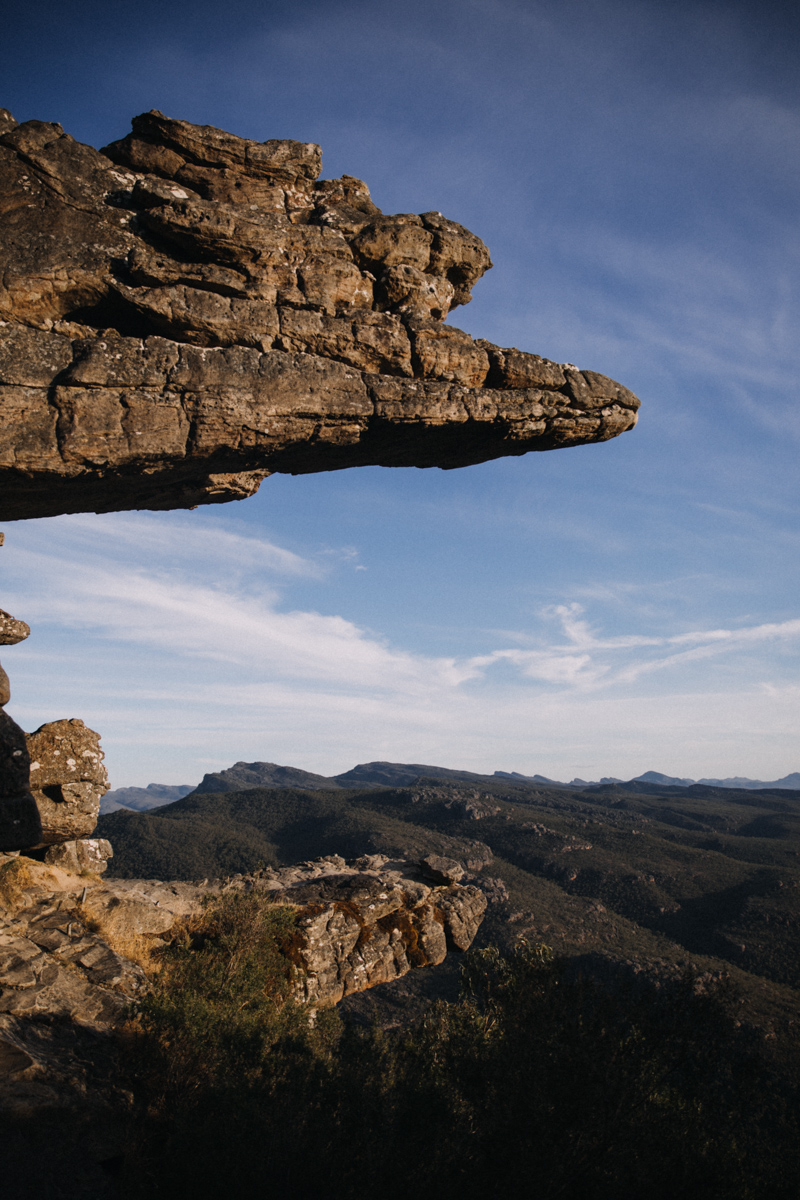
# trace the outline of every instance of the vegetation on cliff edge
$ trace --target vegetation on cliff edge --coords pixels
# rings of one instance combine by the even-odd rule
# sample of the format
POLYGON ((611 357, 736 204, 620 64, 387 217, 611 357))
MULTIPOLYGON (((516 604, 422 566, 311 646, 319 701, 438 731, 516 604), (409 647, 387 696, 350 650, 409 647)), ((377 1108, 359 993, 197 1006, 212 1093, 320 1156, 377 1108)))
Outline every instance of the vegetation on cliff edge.
POLYGON ((466 955, 459 1001, 436 1003, 417 1027, 395 1035, 350 1028, 331 1011, 311 1013, 291 1001, 293 918, 289 910, 269 909, 253 894, 222 899, 185 937, 167 948, 155 991, 142 1003, 127 1062, 139 1115, 121 1185, 130 1198, 192 1194, 199 1200, 233 1194, 293 1200, 356 1200, 379 1193, 388 1199, 499 1196, 604 1200, 644 1196, 651 1200, 701 1196, 706 1200, 795 1200, 800 1182, 797 1086, 762 1055, 756 1034, 736 1026, 723 987, 705 988, 690 976, 662 989, 583 977, 543 945, 524 942, 503 954, 492 947, 466 955))

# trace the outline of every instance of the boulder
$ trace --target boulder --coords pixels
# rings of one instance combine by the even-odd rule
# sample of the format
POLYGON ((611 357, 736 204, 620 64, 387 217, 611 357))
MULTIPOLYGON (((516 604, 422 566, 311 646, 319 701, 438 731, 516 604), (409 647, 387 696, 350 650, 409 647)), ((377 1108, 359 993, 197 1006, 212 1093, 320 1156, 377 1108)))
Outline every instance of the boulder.
POLYGON ((99 736, 78 719, 66 719, 46 723, 26 738, 30 764, 30 787, 41 817, 42 833, 39 845, 46 846, 89 837, 97 824, 100 799, 109 788, 99 736))
POLYGON ((100 874, 106 871, 109 859, 113 856, 113 850, 109 841, 101 838, 83 838, 52 845, 48 848, 43 857, 44 862, 78 874, 88 872, 95 874, 100 874))
POLYGON ((415 968, 440 964, 450 949, 467 950, 481 923, 488 902, 482 891, 473 886, 431 885, 417 867, 401 860, 391 861, 380 855, 369 855, 351 863, 328 859, 309 865, 304 874, 274 872, 268 884, 276 899, 296 907, 301 940, 295 951, 297 964, 303 969, 300 984, 302 998, 313 1003, 332 1004, 351 994, 400 977, 415 968))
POLYGON ((463 877, 464 869, 459 862, 453 859, 437 855, 428 855, 420 861, 419 867, 424 877, 438 884, 456 883, 463 877))

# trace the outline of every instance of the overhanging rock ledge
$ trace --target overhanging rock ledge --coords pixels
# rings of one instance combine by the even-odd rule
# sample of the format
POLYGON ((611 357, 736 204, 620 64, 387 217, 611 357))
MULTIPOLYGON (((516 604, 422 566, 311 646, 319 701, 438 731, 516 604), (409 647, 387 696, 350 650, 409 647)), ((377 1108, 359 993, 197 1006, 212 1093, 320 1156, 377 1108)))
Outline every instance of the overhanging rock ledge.
POLYGON ((384 215, 357 178, 320 181, 321 158, 318 146, 285 140, 257 142, 150 112, 134 119, 131 134, 100 151, 78 143, 54 123, 17 121, 0 109, 0 519, 11 520, 71 512, 177 508, 244 498, 271 472, 305 473, 362 465, 459 467, 507 455, 603 441, 633 427, 639 402, 629 390, 602 375, 478 340, 443 322, 492 263, 481 239, 439 213, 384 215))

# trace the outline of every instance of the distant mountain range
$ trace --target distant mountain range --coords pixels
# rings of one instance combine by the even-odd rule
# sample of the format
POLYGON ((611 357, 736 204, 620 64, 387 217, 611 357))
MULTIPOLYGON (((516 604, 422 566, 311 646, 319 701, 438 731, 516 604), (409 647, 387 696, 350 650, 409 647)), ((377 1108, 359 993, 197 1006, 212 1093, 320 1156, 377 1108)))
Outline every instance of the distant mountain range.
POLYGON ((238 762, 226 770, 206 774, 199 785, 166 785, 151 783, 145 788, 132 787, 115 789, 108 792, 101 802, 101 815, 124 809, 142 812, 174 802, 191 793, 202 794, 236 792, 253 788, 297 788, 305 790, 321 790, 408 786, 420 778, 480 783, 505 779, 523 785, 571 788, 577 790, 593 787, 639 783, 682 788, 705 786, 749 790, 772 789, 800 790, 800 772, 794 772, 776 781, 763 781, 740 777, 694 779, 670 776, 651 770, 627 781, 614 777, 604 777, 597 781, 587 781, 577 777, 566 783, 535 774, 526 775, 516 772, 496 771, 491 775, 421 764, 403 764, 383 762, 360 764, 348 771, 332 777, 327 777, 294 767, 262 762, 238 762))
POLYGON ((795 790, 800 789, 800 772, 795 772, 775 781, 761 781, 744 777, 710 778, 693 779, 686 777, 673 777, 654 771, 649 771, 627 781, 614 777, 604 777, 597 781, 587 781, 577 777, 568 783, 564 783, 539 775, 527 776, 514 772, 495 771, 495 776, 518 780, 524 780, 554 786, 577 788, 594 787, 601 785, 644 782, 666 786, 688 787, 697 785, 748 790, 771 789, 782 789, 795 790))
POLYGON ((123 809, 133 811, 145 811, 168 804, 180 799, 194 790, 194 785, 164 785, 152 783, 145 788, 131 787, 110 790, 101 800, 100 809, 101 815, 123 809))

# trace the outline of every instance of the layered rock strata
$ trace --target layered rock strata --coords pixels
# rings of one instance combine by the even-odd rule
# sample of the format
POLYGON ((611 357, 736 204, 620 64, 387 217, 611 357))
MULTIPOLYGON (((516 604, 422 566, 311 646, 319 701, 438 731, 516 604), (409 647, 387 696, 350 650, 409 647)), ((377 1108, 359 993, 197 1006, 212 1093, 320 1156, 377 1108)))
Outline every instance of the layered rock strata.
POLYGON ((464 871, 453 860, 441 859, 432 870, 426 859, 416 866, 374 854, 350 863, 334 855, 310 865, 311 878, 304 878, 304 869, 270 873, 266 882, 277 903, 291 903, 297 910, 302 943, 297 953, 302 998, 312 1003, 333 1004, 348 995, 400 977, 413 968, 441 964, 449 950, 465 951, 472 943, 488 903, 481 889, 458 884, 464 871))
POLYGON ((134 119, 132 134, 100 152, 74 141, 59 125, 32 120, 20 125, 0 109, 0 518, 13 519, 79 511, 185 507, 246 497, 272 472, 302 473, 370 464, 457 467, 502 456, 606 440, 634 426, 639 400, 605 376, 472 338, 444 321, 491 264, 481 239, 439 213, 385 215, 374 205, 365 184, 350 176, 322 182, 319 147, 294 141, 255 142, 151 112, 134 119))
POLYGON ((148 949, 171 937, 175 926, 198 915, 206 893, 260 887, 297 909, 301 932, 296 958, 299 997, 323 1004, 443 956, 447 946, 466 946, 479 925, 485 901, 470 888, 431 885, 410 863, 391 863, 379 856, 350 863, 338 858, 211 884, 173 884, 150 881, 95 882, 24 857, 0 858, 0 1115, 4 1132, 3 1178, 14 1194, 61 1195, 66 1178, 79 1194, 99 1198, 117 1196, 108 1172, 129 1147, 132 1095, 125 1090, 118 1054, 118 1036, 130 1005, 148 986, 148 949), (40 1158, 48 1164, 41 1183, 33 1168, 40 1158))

